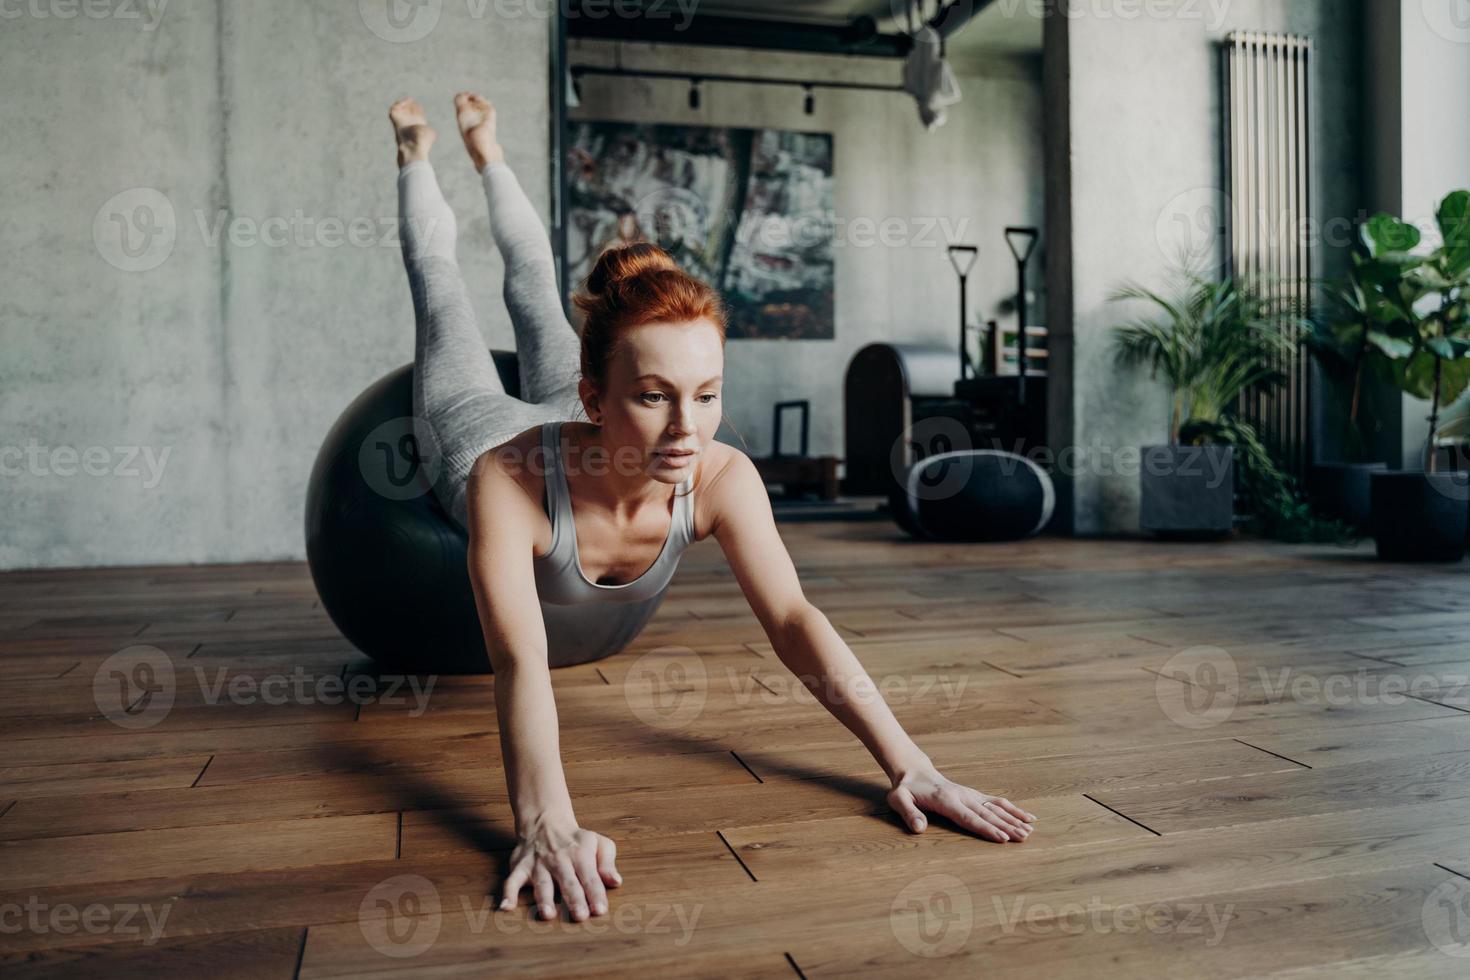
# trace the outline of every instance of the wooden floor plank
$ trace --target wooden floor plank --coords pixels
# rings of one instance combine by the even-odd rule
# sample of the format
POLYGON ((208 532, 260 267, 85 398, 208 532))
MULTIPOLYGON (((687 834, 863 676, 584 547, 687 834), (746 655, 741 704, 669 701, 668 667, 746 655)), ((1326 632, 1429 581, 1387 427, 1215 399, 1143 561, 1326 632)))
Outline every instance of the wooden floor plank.
MULTIPOLYGON (((246 921, 256 928, 357 922, 364 899, 384 883, 411 874, 424 881, 440 902, 458 912, 479 912, 490 895, 498 900, 508 860, 507 850, 478 850, 416 860, 410 868, 394 858, 272 870, 181 875, 44 887, 0 893, 0 906, 52 908, 97 905, 120 910, 140 909, 124 928, 118 913, 109 929, 28 932, 16 929, 0 933, 0 955, 16 951, 169 939, 228 932, 246 921)), ((619 851, 618 864, 626 882, 616 895, 633 901, 695 886, 717 890, 746 887, 750 880, 726 845, 713 833, 629 839, 619 851)))
POLYGON ((1264 970, 1319 967, 1361 953, 1389 950, 1400 956, 1444 956, 1427 941, 1421 920, 1425 901, 1447 876, 1429 864, 1258 889, 1251 888, 1143 904, 1111 905, 1101 901, 1030 903, 1023 895, 987 903, 983 894, 972 897, 997 911, 1001 921, 974 925, 973 908, 947 920, 927 903, 921 889, 912 908, 893 917, 891 931, 872 937, 844 936, 798 946, 793 955, 808 977, 898 975, 922 968, 925 977, 1048 977, 1090 980, 1099 976, 1181 976, 1225 979, 1264 970), (953 934, 941 937, 924 928, 947 924, 953 934))
MULTIPOLYGON (((775 882, 814 875, 839 874, 857 858, 868 872, 942 865, 975 851, 976 840, 968 834, 942 832, 937 826, 948 821, 936 820, 936 831, 919 834, 902 833, 896 816, 886 814, 730 828, 724 837, 758 881, 775 882)), ((1013 842, 1012 847, 1030 852, 1102 842, 1139 840, 1151 837, 1149 831, 1081 795, 1027 799, 1028 808, 1046 813, 1045 825, 1024 842, 1013 842)))
POLYGON ((937 818, 921 836, 906 831, 886 806, 888 783, 872 757, 787 670, 735 584, 716 541, 691 546, 658 616, 623 654, 552 673, 564 767, 579 823, 615 839, 625 881, 606 920, 536 923, 528 909, 491 910, 514 840, 492 677, 415 676, 405 697, 336 631, 300 562, 0 573, 0 908, 168 912, 150 941, 119 928, 0 930, 0 974, 8 976, 716 976, 1343 976, 1464 976, 1427 931, 1439 887, 1470 880, 1465 814, 1470 800, 1470 593, 1465 566, 1376 563, 1369 541, 1350 548, 1236 539, 1215 543, 1039 538, 982 546, 913 541, 882 520, 781 525, 807 594, 868 669, 897 718, 950 778, 1014 799, 1040 815, 1025 844, 988 844, 937 818), (138 644, 159 649, 174 669, 170 705, 146 726, 120 725, 105 709, 98 678, 110 656, 138 644), (1175 916, 1189 905, 1230 909, 1221 939, 1181 931, 1051 930, 1071 907, 1175 916), (954 898, 969 900, 964 939, 940 957, 930 948, 953 928, 954 898), (255 694, 299 678, 306 685, 274 703, 255 694), (332 682, 364 684, 355 698, 323 699, 332 682), (1007 915, 1037 909, 1028 931, 1007 915))
POLYGON ((47 953, 31 953, 0 957, 0 969, 7 978, 39 978, 93 976, 120 978, 195 980, 202 976, 232 980, 290 980, 295 977, 300 953, 306 938, 306 929, 286 928, 224 932, 182 940, 129 946, 73 947, 47 953))
POLYGON ((1372 762, 1223 779, 1212 783, 1099 791, 1098 801, 1162 834, 1212 827, 1234 827, 1260 820, 1436 800, 1466 800, 1466 812, 1470 814, 1470 753, 1453 752, 1420 758, 1395 760, 1393 765, 1372 762))
POLYGON ((0 784, 5 784, 7 794, 20 799, 53 796, 71 797, 104 792, 186 787, 193 785, 210 761, 210 756, 185 755, 153 759, 53 765, 0 767, 0 784))
POLYGON ((258 870, 308 864, 319 865, 392 856, 397 847, 398 819, 395 813, 252 823, 0 842, 0 888, 7 889, 192 873, 258 870))

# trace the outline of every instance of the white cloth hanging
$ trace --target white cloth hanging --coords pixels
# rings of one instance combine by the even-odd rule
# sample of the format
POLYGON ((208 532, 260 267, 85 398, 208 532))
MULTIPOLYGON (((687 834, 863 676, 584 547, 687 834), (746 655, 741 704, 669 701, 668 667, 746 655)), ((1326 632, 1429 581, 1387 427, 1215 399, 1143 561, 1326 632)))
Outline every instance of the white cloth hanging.
POLYGON ((928 131, 944 123, 946 118, 945 107, 958 103, 961 99, 961 92, 953 70, 942 55, 942 40, 935 29, 925 24, 913 37, 915 43, 905 60, 903 74, 903 88, 914 96, 917 102, 921 121, 928 131))

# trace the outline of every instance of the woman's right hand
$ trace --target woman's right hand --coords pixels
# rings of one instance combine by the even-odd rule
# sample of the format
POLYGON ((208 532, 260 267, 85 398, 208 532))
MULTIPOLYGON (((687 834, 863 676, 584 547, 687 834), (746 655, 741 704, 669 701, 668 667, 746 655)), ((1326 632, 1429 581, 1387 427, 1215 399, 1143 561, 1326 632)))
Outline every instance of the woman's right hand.
POLYGON ((520 890, 529 883, 532 887, 536 908, 542 920, 555 917, 554 890, 559 890, 573 920, 582 921, 591 916, 606 914, 609 905, 605 888, 621 886, 622 880, 615 866, 616 847, 612 840, 600 834, 578 827, 573 819, 559 822, 537 822, 520 835, 511 856, 510 868, 499 909, 516 909, 520 890))

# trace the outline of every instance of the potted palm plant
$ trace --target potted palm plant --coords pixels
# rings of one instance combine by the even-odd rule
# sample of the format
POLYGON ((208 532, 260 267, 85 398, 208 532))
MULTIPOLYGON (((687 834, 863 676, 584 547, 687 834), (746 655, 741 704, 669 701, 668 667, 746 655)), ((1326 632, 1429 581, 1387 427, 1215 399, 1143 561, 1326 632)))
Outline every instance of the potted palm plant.
POLYGON ((1363 225, 1362 236, 1370 251, 1373 274, 1381 278, 1388 309, 1381 321, 1381 338, 1375 343, 1387 356, 1387 375, 1403 392, 1431 402, 1423 469, 1374 473, 1371 478, 1371 518, 1378 556, 1388 560, 1460 560, 1464 556, 1467 527, 1467 473, 1438 471, 1436 447, 1442 407, 1457 399, 1470 383, 1470 223, 1470 191, 1458 190, 1443 199, 1436 215, 1443 242, 1427 254, 1413 252, 1421 240, 1417 227, 1381 212, 1363 225))
POLYGON ((1243 489, 1253 504, 1277 495, 1285 477, 1277 470, 1249 424, 1227 414, 1243 390, 1279 380, 1280 372, 1271 367, 1297 343, 1304 322, 1281 301, 1230 279, 1214 282, 1187 268, 1178 268, 1178 286, 1168 297, 1132 282, 1113 292, 1112 301, 1144 301, 1154 309, 1114 328, 1117 363, 1127 367, 1149 366, 1151 377, 1162 378, 1172 390, 1168 443, 1142 447, 1140 526, 1143 530, 1170 537, 1217 536, 1231 532, 1234 521, 1234 473, 1237 447, 1243 451, 1243 489))

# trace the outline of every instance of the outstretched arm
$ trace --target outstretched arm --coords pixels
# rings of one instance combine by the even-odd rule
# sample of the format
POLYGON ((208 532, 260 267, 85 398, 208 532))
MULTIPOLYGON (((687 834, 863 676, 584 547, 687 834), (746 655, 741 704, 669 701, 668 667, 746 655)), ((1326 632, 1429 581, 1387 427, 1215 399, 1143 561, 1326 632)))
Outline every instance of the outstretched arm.
POLYGON ((1004 798, 991 796, 946 779, 903 729, 860 662, 821 612, 804 597, 794 566, 776 528, 765 487, 750 457, 735 451, 731 462, 706 489, 706 503, 713 510, 712 531, 779 658, 809 688, 822 704, 866 746, 892 782, 887 801, 913 832, 922 832, 927 824, 922 810, 941 814, 976 834, 996 841, 1025 840, 1035 817, 1004 798))
POLYGON ((521 887, 530 885, 541 918, 554 917, 554 889, 559 889, 574 921, 608 912, 606 889, 622 883, 615 866, 615 846, 610 839, 580 827, 575 817, 559 753, 558 719, 549 672, 545 630, 534 582, 531 533, 536 507, 514 481, 496 466, 493 450, 480 458, 468 481, 469 573, 491 663, 502 754, 517 839, 499 908, 515 908, 521 887))

